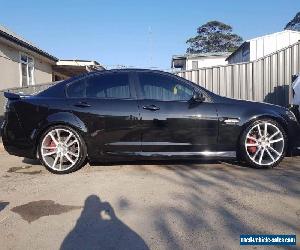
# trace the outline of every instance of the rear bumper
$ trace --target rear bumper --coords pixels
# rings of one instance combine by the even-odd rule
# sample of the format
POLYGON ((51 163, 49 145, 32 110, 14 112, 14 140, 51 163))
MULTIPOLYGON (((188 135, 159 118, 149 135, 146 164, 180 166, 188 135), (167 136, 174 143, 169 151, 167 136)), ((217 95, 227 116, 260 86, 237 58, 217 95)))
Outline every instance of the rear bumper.
POLYGON ((31 141, 23 135, 23 132, 17 120, 16 123, 11 123, 10 121, 9 125, 5 119, 4 120, 1 126, 1 134, 3 145, 5 149, 9 154, 22 157, 31 158, 36 158, 35 153, 35 148, 31 141))

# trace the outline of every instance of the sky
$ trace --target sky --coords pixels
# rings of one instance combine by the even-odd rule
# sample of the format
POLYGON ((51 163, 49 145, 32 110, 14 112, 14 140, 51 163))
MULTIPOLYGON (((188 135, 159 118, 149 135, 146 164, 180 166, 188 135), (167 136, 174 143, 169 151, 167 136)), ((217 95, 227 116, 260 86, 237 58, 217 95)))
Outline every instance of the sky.
POLYGON ((205 1, 197 0, 172 1, 168 0, 75 0, 28 0, 24 1, 8 0, 0 0, 0 24, 15 32, 44 50, 60 59, 72 59, 95 60, 108 68, 114 68, 120 66, 146 68, 156 68, 164 70, 170 69, 172 55, 184 54, 187 48, 186 39, 196 35, 197 28, 208 21, 215 20, 221 21, 232 26, 234 32, 242 36, 244 40, 271 33, 281 31, 287 22, 291 20, 300 9, 300 0, 222 0, 205 1))

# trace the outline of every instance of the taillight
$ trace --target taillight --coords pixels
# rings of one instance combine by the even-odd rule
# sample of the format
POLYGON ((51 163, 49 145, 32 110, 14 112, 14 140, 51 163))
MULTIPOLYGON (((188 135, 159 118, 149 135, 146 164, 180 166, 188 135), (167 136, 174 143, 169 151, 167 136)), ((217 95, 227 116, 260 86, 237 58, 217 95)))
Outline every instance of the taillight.
POLYGON ((4 103, 5 111, 9 111, 9 100, 7 99, 5 99, 4 103))

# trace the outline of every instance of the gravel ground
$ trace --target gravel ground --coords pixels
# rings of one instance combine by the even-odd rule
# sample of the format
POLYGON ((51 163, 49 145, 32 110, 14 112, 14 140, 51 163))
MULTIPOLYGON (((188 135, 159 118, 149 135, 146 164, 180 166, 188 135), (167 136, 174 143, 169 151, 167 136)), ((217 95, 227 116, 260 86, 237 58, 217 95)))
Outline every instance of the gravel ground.
MULTIPOLYGON (((75 173, 62 176, 50 174, 36 162, 23 159, 6 154, 0 146, 0 249, 206 249, 242 249, 239 245, 239 236, 244 233, 263 234, 297 234, 298 241, 297 246, 300 250, 300 158, 286 158, 278 168, 269 170, 252 169, 229 163, 207 162, 161 162, 147 165, 135 163, 131 165, 87 166, 75 173)), ((243 247, 243 249, 275 249, 271 247, 243 247)))

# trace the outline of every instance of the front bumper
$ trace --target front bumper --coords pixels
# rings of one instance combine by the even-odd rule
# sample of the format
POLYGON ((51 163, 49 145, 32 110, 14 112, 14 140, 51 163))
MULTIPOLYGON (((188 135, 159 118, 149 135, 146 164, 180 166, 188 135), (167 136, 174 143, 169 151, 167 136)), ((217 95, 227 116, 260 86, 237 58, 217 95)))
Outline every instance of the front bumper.
POLYGON ((300 123, 295 121, 293 121, 288 124, 288 154, 292 156, 299 155, 300 153, 300 123))

